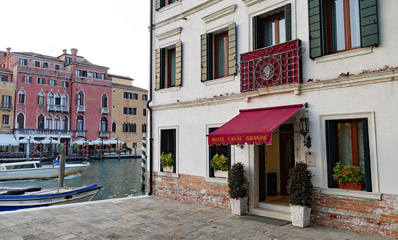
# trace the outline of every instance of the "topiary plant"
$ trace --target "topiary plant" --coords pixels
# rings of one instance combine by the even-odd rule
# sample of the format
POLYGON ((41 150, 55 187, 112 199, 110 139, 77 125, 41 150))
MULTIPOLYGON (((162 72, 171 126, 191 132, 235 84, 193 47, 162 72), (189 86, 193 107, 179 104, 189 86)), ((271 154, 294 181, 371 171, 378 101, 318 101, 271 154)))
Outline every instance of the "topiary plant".
POLYGON ((298 162, 293 168, 289 169, 289 176, 290 178, 288 182, 287 189, 289 195, 290 205, 297 205, 311 207, 313 198, 313 191, 312 174, 308 167, 307 163, 302 162, 298 162))
POLYGON ((243 198, 247 196, 248 188, 248 182, 245 175, 244 165, 242 163, 238 162, 238 163, 233 164, 231 168, 228 173, 228 180, 229 192, 230 198, 236 199, 243 198))

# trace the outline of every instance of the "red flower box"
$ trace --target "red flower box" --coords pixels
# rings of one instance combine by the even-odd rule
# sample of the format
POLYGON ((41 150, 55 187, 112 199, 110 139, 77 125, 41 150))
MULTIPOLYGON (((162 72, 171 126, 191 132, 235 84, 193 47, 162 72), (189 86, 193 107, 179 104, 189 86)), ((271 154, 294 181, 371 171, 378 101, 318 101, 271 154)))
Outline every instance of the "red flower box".
POLYGON ((348 183, 339 183, 339 188, 343 189, 356 190, 361 191, 362 189, 362 184, 355 185, 347 182, 348 183))

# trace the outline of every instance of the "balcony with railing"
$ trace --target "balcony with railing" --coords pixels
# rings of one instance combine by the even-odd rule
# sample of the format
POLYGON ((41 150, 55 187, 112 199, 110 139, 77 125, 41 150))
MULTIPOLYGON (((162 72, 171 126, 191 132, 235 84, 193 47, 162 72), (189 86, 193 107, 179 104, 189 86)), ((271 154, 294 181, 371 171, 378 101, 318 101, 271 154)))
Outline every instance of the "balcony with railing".
POLYGON ((63 112, 69 112, 69 107, 64 105, 56 105, 48 104, 47 107, 47 111, 63 112))
POLYGON ((75 133, 75 137, 85 137, 86 135, 86 130, 76 130, 75 133))
POLYGON ((293 84, 302 82, 301 65, 301 56, 303 52, 303 48, 301 46, 301 41, 297 39, 295 40, 264 48, 245 53, 240 56, 241 61, 240 65, 241 69, 241 92, 251 91, 262 88, 284 85, 293 84))
POLYGON ((99 131, 100 138, 101 137, 109 137, 110 133, 109 131, 99 131))
POLYGON ((85 106, 83 105, 78 105, 77 108, 77 112, 85 112, 85 106))
POLYGON ((101 110, 101 114, 109 114, 109 108, 105 107, 102 107, 101 110))
POLYGON ((11 110, 12 108, 12 104, 10 103, 2 103, 1 106, 2 110, 11 110))
POLYGON ((17 135, 24 135, 29 136, 36 135, 51 136, 60 136, 58 135, 64 136, 68 136, 72 137, 72 135, 74 131, 72 130, 65 130, 47 129, 14 129, 14 133, 17 135))

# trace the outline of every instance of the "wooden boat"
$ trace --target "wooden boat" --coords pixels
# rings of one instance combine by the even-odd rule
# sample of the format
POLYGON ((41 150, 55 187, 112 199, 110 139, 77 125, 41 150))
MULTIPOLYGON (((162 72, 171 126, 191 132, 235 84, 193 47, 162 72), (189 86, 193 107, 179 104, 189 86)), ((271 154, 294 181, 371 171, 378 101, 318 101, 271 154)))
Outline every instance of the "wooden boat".
MULTIPOLYGON (((4 163, 0 165, 0 181, 11 180, 41 179, 57 178, 59 175, 59 166, 47 165, 41 165, 39 161, 25 161, 27 162, 4 163)), ((73 175, 79 173, 81 173, 90 166, 90 163, 84 163, 80 164, 65 164, 65 176, 73 175)))
POLYGON ((7 211, 30 208, 50 206, 54 205, 63 204, 75 203, 88 201, 92 201, 102 187, 102 186, 96 185, 87 186, 76 188, 47 189, 41 189, 41 187, 13 188, 0 188, 0 211, 7 211))

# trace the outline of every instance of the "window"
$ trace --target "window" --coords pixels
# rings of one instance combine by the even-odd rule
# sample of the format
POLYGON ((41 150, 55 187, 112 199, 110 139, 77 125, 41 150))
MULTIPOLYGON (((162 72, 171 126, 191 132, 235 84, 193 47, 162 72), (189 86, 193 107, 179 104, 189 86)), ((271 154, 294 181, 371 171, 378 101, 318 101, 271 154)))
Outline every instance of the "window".
POLYGON ((65 65, 67 65, 71 63, 72 61, 71 57, 66 57, 65 60, 65 65))
POLYGON ((37 80, 37 84, 44 84, 45 82, 44 78, 38 77, 37 80))
POLYGON ((61 130, 61 125, 60 118, 57 114, 54 119, 54 129, 59 130, 61 130))
POLYGON ((61 98, 61 105, 64 106, 68 106, 68 95, 64 94, 63 94, 61 98))
POLYGON ((130 128, 130 132, 136 133, 137 132, 137 128, 136 123, 132 123, 130 128))
POLYGON ((291 14, 290 16, 291 8, 291 4, 288 4, 283 7, 266 13, 253 18, 253 24, 255 36, 254 37, 254 49, 258 49, 282 43, 291 40, 291 14))
POLYGON ((156 9, 159 9, 167 5, 169 5, 173 3, 179 1, 177 0, 156 0, 156 9))
POLYGON ((123 123, 123 132, 125 132, 123 133, 128 132, 128 125, 125 123, 123 123))
POLYGON ((107 118, 103 117, 101 119, 101 131, 106 132, 107 132, 107 128, 108 130, 107 125, 107 118))
POLYGON ((21 104, 25 104, 25 95, 26 95, 24 90, 20 90, 18 94, 18 103, 21 104))
POLYGON ((233 23, 228 26, 228 29, 223 29, 219 31, 211 33, 202 34, 201 37, 201 80, 204 81, 211 80, 228 76, 236 74, 236 25, 237 24, 233 23))
POLYGON ((123 107, 123 114, 130 115, 137 115, 137 108, 123 107))
POLYGON ((132 93, 128 92, 124 92, 123 94, 123 98, 128 99, 132 99, 132 93))
POLYGON ((156 58, 160 59, 160 63, 156 65, 156 89, 161 89, 173 87, 178 86, 182 86, 182 44, 183 43, 179 42, 174 45, 167 48, 156 49, 156 58))
POLYGON ((30 76, 24 76, 23 78, 23 82, 28 83, 32 83, 32 77, 30 76))
POLYGON ((112 124, 112 132, 116 132, 116 124, 114 121, 112 124))
MULTIPOLYGON (((160 154, 162 153, 172 153, 173 155, 174 162, 173 169, 173 173, 176 173, 176 158, 177 160, 176 152, 177 154, 176 147, 176 129, 168 129, 166 130, 161 130, 160 133, 161 136, 159 137, 161 138, 160 145, 160 154)), ((161 171, 163 171, 162 165, 161 167, 161 171)), ((159 159, 160 157, 160 155, 159 154, 159 159)))
POLYGON ((27 66, 27 59, 20 58, 19 64, 25 66, 27 66))
POLYGON ((146 116, 147 114, 147 109, 143 109, 143 116, 146 116))
POLYGON ((0 82, 8 82, 8 76, 1 76, 0 74, 0 82))
POLYGON ((46 129, 53 129, 52 120, 52 116, 50 115, 49 114, 46 118, 46 129))
POLYGON ((38 67, 39 68, 41 64, 40 63, 39 61, 35 61, 35 67, 38 67))
POLYGON ((100 79, 105 80, 105 74, 103 73, 100 74, 100 79))
POLYGON ((108 106, 108 99, 106 94, 103 94, 102 97, 102 108, 107 108, 108 106))
POLYGON ((338 187, 337 182, 333 180, 332 173, 333 175, 333 167, 339 162, 340 162, 346 165, 350 165, 359 166, 361 170, 365 173, 365 180, 364 182, 366 191, 372 192, 371 172, 370 159, 369 145, 368 122, 368 118, 364 118, 360 119, 326 120, 325 124, 326 136, 327 161, 328 177, 328 188, 334 188, 338 187))
POLYGON ((11 109, 11 96, 7 95, 2 95, 2 109, 11 109))
POLYGON ((54 79, 49 79, 49 85, 52 86, 56 86, 56 80, 54 79))
POLYGON ((62 81, 61 83, 62 87, 67 88, 68 88, 69 84, 68 81, 62 81))
POLYGON ((364 3, 358 0, 325 0, 321 6, 320 1, 314 1, 309 4, 309 13, 310 53, 312 59, 329 54, 362 47, 377 46, 379 42, 377 5, 377 1, 372 1, 364 3))
MULTIPOLYGON (((228 157, 228 162, 229 168, 231 165, 231 145, 225 146, 222 145, 218 146, 212 145, 214 146, 209 146, 209 177, 215 177, 214 175, 214 171, 210 166, 210 162, 212 158, 213 158, 215 154, 221 154, 227 157, 228 157)), ((209 134, 216 130, 218 128, 209 128, 209 134)))
POLYGON ((133 99, 136 100, 138 100, 138 94, 136 93, 133 94, 133 99))
POLYGON ((142 96, 142 101, 147 101, 147 96, 148 95, 144 94, 142 96))
POLYGON ((85 77, 89 76, 87 75, 87 71, 83 70, 76 70, 76 76, 85 77))
POLYGON ((40 106, 44 106, 45 104, 45 94, 42 92, 41 91, 38 95, 38 105, 40 106))
POLYGON ((45 119, 43 115, 41 113, 38 117, 37 124, 37 129, 44 129, 45 123, 45 119))
POLYGON ((48 69, 48 63, 44 62, 43 61, 42 68, 48 69))
POLYGON ((10 125, 9 116, 10 115, 3 115, 2 118, 2 125, 6 125, 6 126, 10 125))
POLYGON ((25 128, 24 127, 24 115, 21 113, 20 112, 17 116, 17 124, 16 128, 21 129, 25 128))
POLYGON ((55 100, 54 98, 55 102, 55 105, 60 106, 61 104, 61 95, 58 93, 55 94, 55 100))
POLYGON ((60 65, 56 64, 55 66, 55 70, 60 70, 60 65))
POLYGON ((147 127, 145 123, 143 124, 142 125, 142 133, 146 133, 147 131, 147 127))
POLYGON ((81 90, 77 95, 76 102, 77 106, 84 106, 84 94, 81 90))
POLYGON ((68 130, 69 129, 68 126, 68 121, 69 123, 68 118, 67 116, 64 116, 61 121, 63 122, 61 124, 62 130, 68 130))
POLYGON ((50 105, 55 105, 54 95, 51 91, 49 94, 48 92, 48 99, 47 104, 50 105))
POLYGON ((84 120, 82 116, 78 116, 77 119, 77 124, 76 128, 77 128, 76 130, 80 131, 84 131, 84 120))

